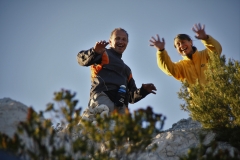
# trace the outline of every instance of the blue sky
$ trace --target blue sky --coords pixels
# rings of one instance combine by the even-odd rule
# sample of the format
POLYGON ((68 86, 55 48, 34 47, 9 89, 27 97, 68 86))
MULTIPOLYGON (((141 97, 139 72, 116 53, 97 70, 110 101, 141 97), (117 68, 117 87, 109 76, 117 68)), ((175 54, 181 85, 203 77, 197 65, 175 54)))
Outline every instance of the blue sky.
POLYGON ((123 60, 132 70, 134 78, 138 87, 143 83, 154 83, 157 88, 157 95, 151 94, 137 103, 130 105, 130 111, 151 106, 156 113, 161 113, 167 117, 164 129, 170 128, 174 122, 175 123, 181 119, 189 117, 188 114, 180 109, 180 104, 184 102, 179 99, 177 94, 181 87, 181 83, 172 77, 166 75, 157 67, 156 58, 156 49, 149 46, 151 37, 157 34, 165 38, 166 45, 165 47, 174 63, 182 59, 173 46, 173 39, 177 34, 182 33, 189 34, 193 39, 194 45, 200 50, 205 49, 200 41, 194 38, 194 34, 191 29, 194 24, 199 22, 205 25, 205 29, 206 33, 212 36, 220 42, 223 49, 222 53, 227 57, 240 61, 240 0, 231 0, 227 1, 221 0, 181 0, 169 0, 133 1, 123 0, 119 1, 111 0, 93 1, 75 0, 66 1, 62 0, 41 1, 21 0, 0 0, 0 18, 1 22, 0 29, 0 98, 8 97, 14 100, 19 101, 28 106, 32 106, 37 111, 44 110, 48 102, 53 102, 53 93, 62 89, 67 89, 77 93, 76 99, 79 99, 78 107, 86 108, 89 100, 90 82, 90 68, 79 66, 75 57, 79 51, 93 47, 96 41, 109 39, 110 33, 114 28, 121 27, 128 31, 129 35, 129 44, 123 55, 123 60))

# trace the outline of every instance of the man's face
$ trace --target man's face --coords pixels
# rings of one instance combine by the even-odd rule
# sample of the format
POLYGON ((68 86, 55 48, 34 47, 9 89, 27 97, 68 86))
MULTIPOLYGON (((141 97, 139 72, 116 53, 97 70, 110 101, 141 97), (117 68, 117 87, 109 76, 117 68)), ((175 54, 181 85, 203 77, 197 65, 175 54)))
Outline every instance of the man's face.
POLYGON ((192 48, 192 41, 186 40, 175 39, 174 44, 177 50, 180 54, 185 56, 186 55, 192 53, 193 49, 192 48))
POLYGON ((128 43, 128 37, 126 33, 124 31, 120 30, 116 30, 112 35, 110 39, 109 38, 109 43, 112 49, 113 48, 117 53, 122 54, 126 48, 128 43))

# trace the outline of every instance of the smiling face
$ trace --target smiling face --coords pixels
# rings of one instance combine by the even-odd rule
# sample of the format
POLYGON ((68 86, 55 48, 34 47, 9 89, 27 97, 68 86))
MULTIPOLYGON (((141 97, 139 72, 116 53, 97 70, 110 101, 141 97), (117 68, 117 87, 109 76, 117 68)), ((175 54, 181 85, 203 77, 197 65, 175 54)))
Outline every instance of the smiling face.
POLYGON ((180 54, 185 56, 189 54, 193 53, 192 42, 192 41, 188 35, 182 34, 180 34, 176 36, 174 40, 174 46, 180 54))
POLYGON ((125 30, 120 29, 118 30, 114 30, 116 31, 112 32, 112 34, 109 40, 110 47, 114 49, 117 53, 122 54, 126 48, 128 43, 128 36, 125 30))
POLYGON ((177 50, 181 55, 186 55, 192 53, 193 49, 192 48, 192 41, 186 40, 182 40, 176 39, 174 43, 177 50))

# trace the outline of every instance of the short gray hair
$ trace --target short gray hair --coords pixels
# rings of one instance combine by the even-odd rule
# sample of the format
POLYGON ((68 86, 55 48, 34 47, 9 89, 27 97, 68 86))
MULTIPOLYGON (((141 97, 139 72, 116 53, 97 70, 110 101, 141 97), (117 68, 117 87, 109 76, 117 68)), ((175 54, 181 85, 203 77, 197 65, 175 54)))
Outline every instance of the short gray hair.
POLYGON ((111 38, 114 32, 117 31, 123 31, 127 34, 127 38, 129 38, 128 35, 127 31, 125 29, 118 27, 120 28, 115 28, 111 33, 110 38, 111 38))

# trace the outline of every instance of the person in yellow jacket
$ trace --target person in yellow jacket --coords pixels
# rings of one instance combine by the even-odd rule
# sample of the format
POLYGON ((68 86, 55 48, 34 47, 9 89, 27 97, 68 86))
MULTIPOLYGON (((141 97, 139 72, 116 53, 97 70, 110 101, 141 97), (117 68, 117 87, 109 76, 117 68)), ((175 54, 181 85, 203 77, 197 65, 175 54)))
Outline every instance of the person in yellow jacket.
POLYGON ((200 84, 206 83, 204 71, 206 69, 209 58, 209 54, 216 54, 220 55, 222 51, 222 48, 219 42, 205 32, 205 25, 201 25, 200 23, 194 25, 192 29, 195 33, 195 37, 201 41, 206 48, 204 50, 198 51, 196 47, 194 46, 191 38, 186 34, 178 34, 174 39, 174 46, 178 52, 182 55, 183 59, 176 63, 172 62, 165 48, 165 41, 163 37, 161 41, 158 34, 150 40, 150 46, 154 46, 157 50, 157 63, 159 68, 165 73, 170 76, 172 76, 178 80, 182 81, 186 79, 189 84, 194 84, 198 78, 200 84))

